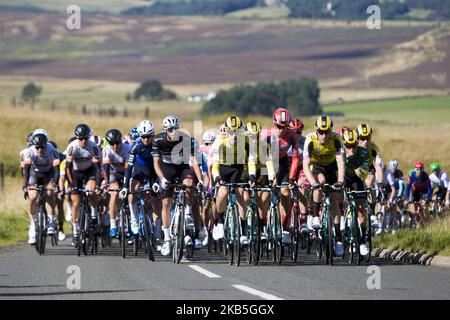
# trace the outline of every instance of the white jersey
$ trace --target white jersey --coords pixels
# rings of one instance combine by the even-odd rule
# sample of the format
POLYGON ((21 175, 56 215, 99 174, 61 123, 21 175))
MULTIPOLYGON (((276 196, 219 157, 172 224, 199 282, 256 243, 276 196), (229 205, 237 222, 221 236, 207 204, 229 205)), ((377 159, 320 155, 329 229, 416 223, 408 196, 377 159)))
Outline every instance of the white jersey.
POLYGON ((95 143, 89 140, 88 139, 86 148, 82 148, 80 145, 79 139, 72 141, 69 145, 67 149, 67 162, 73 162, 73 169, 82 171, 86 170, 94 163, 99 163, 101 160, 101 153, 99 149, 95 143))
POLYGON ((437 176, 434 172, 428 175, 431 182, 431 186, 432 188, 436 187, 449 189, 449 180, 447 175, 445 172, 441 171, 439 176, 437 176))
POLYGON ((48 143, 42 156, 39 155, 37 150, 34 145, 27 149, 24 158, 24 164, 31 165, 32 169, 36 172, 47 172, 54 166, 59 165, 59 154, 57 150, 49 143, 48 143))
POLYGON ((107 146, 103 151, 103 164, 110 164, 110 166, 114 172, 124 173, 125 172, 131 148, 131 145, 122 143, 119 153, 117 153, 113 150, 111 146, 107 146))

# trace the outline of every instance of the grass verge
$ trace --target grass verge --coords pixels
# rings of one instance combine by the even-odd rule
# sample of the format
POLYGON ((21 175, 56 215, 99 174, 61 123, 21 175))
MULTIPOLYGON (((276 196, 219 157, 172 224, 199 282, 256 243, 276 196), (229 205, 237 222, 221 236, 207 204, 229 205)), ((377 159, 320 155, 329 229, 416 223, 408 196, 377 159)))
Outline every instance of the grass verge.
POLYGON ((437 219, 431 222, 429 226, 423 229, 406 229, 398 231, 396 234, 384 234, 374 239, 374 247, 384 248, 391 250, 399 250, 416 253, 422 253, 445 256, 450 256, 450 217, 447 217, 445 220, 437 219))
POLYGON ((29 221, 26 215, 21 215, 13 213, 5 213, 1 212, 0 215, 0 247, 3 247, 13 245, 23 241, 27 239, 27 233, 29 221))

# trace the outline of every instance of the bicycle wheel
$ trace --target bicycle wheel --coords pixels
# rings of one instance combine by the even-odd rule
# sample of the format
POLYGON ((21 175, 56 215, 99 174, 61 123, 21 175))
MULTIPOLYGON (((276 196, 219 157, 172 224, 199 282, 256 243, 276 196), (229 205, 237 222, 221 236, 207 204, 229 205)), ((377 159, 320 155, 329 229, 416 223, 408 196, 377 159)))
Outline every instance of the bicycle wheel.
POLYGON ((299 230, 299 211, 298 204, 294 204, 291 211, 291 216, 293 221, 292 240, 292 252, 291 256, 293 261, 297 262, 298 255, 299 239, 300 241, 299 230))
POLYGON ((241 236, 241 220, 237 209, 235 207, 234 214, 235 237, 234 241, 235 261, 236 266, 240 266, 241 252, 240 238, 241 236))
POLYGON ((120 221, 121 225, 120 234, 120 238, 121 246, 122 256, 125 260, 126 256, 126 244, 127 246, 126 239, 126 228, 127 224, 126 213, 125 208, 122 206, 119 213, 120 215, 120 221))
POLYGON ((234 243, 235 239, 232 238, 235 236, 234 227, 235 229, 234 220, 234 212, 233 208, 227 208, 226 218, 225 227, 224 225, 225 237, 225 242, 224 240, 225 246, 225 254, 228 255, 230 265, 233 265, 234 259, 234 243))
POLYGON ((271 240, 272 248, 272 261, 281 264, 282 260, 282 253, 283 249, 282 242, 282 228, 281 215, 279 211, 275 206, 272 210, 271 214, 272 224, 271 228, 272 230, 272 242, 271 240))
POLYGON ((184 212, 184 208, 179 205, 178 204, 175 208, 175 212, 174 213, 175 217, 174 234, 174 240, 173 261, 178 264, 179 264, 182 258, 183 254, 184 244, 185 230, 184 223, 185 219, 184 212))
POLYGON ((332 230, 333 226, 332 221, 332 217, 329 206, 324 212, 324 215, 326 223, 325 222, 323 233, 323 237, 325 248, 325 253, 326 257, 325 261, 327 265, 333 265, 333 232, 332 230))
POLYGON ((40 207, 38 213, 38 222, 36 228, 37 237, 36 238, 36 242, 37 248, 39 255, 43 255, 45 250, 44 245, 44 221, 45 217, 44 214, 43 209, 44 208, 40 207))
POLYGON ((352 213, 352 227, 354 235, 354 239, 355 253, 356 262, 359 266, 361 264, 361 260, 362 258, 360 254, 360 230, 358 221, 357 216, 357 215, 354 210, 352 213))
POLYGON ((252 264, 257 265, 259 262, 261 247, 261 226, 259 217, 257 211, 252 210, 252 214, 251 223, 252 223, 250 235, 250 243, 248 255, 249 255, 249 263, 254 263, 252 264))
POLYGON ((144 207, 143 210, 143 222, 144 228, 145 244, 149 260, 154 262, 154 258, 152 244, 152 229, 149 213, 146 207, 144 207))
POLYGON ((82 247, 86 245, 85 244, 84 238, 85 228, 85 217, 84 206, 83 206, 80 211, 79 214, 79 231, 77 249, 77 253, 80 258, 81 255, 82 250, 86 256, 86 250, 85 246, 84 248, 82 247))

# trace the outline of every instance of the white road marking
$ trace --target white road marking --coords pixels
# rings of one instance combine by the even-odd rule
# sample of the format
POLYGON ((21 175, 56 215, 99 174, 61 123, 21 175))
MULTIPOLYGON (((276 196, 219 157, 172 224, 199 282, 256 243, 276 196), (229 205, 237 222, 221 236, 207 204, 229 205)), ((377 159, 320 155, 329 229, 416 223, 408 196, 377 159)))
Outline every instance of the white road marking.
POLYGON ((220 278, 222 277, 209 271, 197 265, 189 265, 189 267, 206 276, 210 278, 220 278))
POLYGON ((266 293, 263 292, 244 285, 234 284, 233 283, 232 287, 246 292, 253 295, 258 296, 266 300, 285 300, 282 298, 280 298, 276 296, 266 293))

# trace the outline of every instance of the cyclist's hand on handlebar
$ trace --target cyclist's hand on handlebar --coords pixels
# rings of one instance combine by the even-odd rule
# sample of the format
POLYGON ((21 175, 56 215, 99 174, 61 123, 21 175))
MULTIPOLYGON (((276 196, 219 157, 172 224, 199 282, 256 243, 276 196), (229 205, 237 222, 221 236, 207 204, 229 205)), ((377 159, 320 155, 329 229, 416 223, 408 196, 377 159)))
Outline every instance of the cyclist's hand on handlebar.
POLYGON ((120 192, 119 191, 119 196, 121 199, 125 199, 127 195, 128 191, 127 188, 122 188, 120 192))
POLYGON ((249 176, 249 184, 250 188, 254 188, 256 183, 256 179, 255 174, 254 176, 253 174, 249 176))
POLYGON ((344 187, 344 183, 339 181, 333 184, 333 189, 338 190, 340 190, 344 187))
POLYGON ((296 181, 295 183, 294 179, 289 179, 289 184, 288 186, 290 190, 294 189, 295 185, 296 187, 296 181))
POLYGON ((316 182, 317 183, 312 184, 311 187, 313 190, 318 189, 321 187, 321 184, 316 182))
POLYGON ((218 188, 219 188, 223 181, 222 180, 220 176, 218 176, 214 179, 214 183, 217 189, 218 188))
POLYGON ((170 182, 166 179, 164 178, 161 180, 160 187, 164 190, 168 189, 170 182))
POLYGON ((205 187, 202 181, 199 181, 197 184, 197 188, 199 192, 203 192, 205 188, 205 187))
POLYGON ((28 184, 24 184, 22 187, 22 189, 26 194, 28 191, 29 185, 28 184))
POLYGON ((152 189, 154 193, 158 193, 160 191, 160 187, 158 183, 155 182, 152 186, 152 189))

